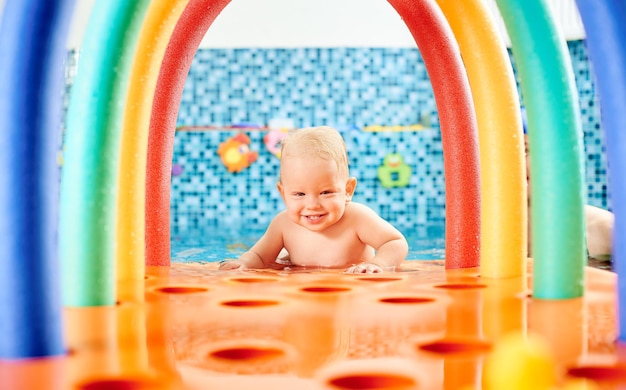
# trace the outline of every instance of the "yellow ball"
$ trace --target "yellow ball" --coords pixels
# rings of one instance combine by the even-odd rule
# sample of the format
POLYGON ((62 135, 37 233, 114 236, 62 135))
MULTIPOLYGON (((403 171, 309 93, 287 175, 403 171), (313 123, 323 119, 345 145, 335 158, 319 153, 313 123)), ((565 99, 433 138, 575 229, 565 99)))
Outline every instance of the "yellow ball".
POLYGON ((497 390, 505 389, 510 390, 541 390, 554 388, 556 384, 556 365, 554 359, 546 342, 538 336, 515 333, 506 336, 496 343, 493 351, 486 359, 483 372, 483 388, 497 390))

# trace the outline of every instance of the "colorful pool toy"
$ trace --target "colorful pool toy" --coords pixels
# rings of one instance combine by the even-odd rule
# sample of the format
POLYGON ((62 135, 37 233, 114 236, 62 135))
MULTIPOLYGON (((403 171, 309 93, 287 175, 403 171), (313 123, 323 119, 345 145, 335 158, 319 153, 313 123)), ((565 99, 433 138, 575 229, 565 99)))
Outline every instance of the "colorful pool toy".
POLYGON ((280 159, 281 157, 281 151, 282 143, 283 139, 288 135, 289 129, 285 128, 270 128, 268 132, 263 136, 264 143, 270 153, 280 159))
POLYGON ((248 167, 258 159, 258 152, 249 149, 250 139, 245 133, 240 133, 223 142, 218 148, 217 152, 229 172, 239 172, 248 167))
POLYGON ((402 155, 398 153, 390 153, 385 156, 382 165, 378 167, 377 172, 378 179, 380 180, 382 186, 386 188, 399 187, 405 187, 409 185, 411 174, 411 167, 405 163, 402 155))

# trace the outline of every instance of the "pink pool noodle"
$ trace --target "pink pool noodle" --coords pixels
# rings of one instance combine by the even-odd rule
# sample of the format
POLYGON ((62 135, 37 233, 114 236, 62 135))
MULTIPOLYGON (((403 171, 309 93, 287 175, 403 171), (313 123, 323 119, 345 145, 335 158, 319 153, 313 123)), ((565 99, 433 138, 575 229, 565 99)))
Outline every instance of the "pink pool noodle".
POLYGON ((446 269, 474 267, 479 266, 480 246, 480 175, 477 124, 468 78, 451 29, 444 15, 434 0, 389 0, 406 24, 415 40, 425 63, 432 85, 439 115, 444 157, 444 172, 446 184, 446 256, 445 265, 446 269))
POLYGON ((185 82, 195 54, 208 28, 230 0, 191 0, 186 7, 176 25, 166 50, 157 81, 150 122, 148 141, 146 184, 145 239, 146 266, 170 266, 170 192, 173 150, 176 122, 185 82))

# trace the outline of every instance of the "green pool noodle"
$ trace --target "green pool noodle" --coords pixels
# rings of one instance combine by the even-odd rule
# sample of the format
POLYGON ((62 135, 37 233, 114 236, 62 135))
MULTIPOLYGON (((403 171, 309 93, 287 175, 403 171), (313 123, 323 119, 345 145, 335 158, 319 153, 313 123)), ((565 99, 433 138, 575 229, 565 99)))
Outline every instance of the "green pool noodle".
POLYGON ((97 0, 94 5, 79 55, 77 73, 71 89, 66 123, 61 188, 59 251, 62 268, 63 301, 66 306, 95 306, 115 304, 115 263, 114 259, 116 200, 118 176, 120 135, 130 70, 140 29, 150 0, 97 0))
POLYGON ((545 1, 509 0, 497 0, 497 4, 502 15, 512 44, 512 51, 518 69, 522 95, 527 114, 531 168, 531 196, 533 276, 533 299, 565 299, 581 297, 584 292, 584 269, 586 257, 582 147, 582 127, 578 110, 578 98, 572 66, 565 40, 559 33, 545 1))

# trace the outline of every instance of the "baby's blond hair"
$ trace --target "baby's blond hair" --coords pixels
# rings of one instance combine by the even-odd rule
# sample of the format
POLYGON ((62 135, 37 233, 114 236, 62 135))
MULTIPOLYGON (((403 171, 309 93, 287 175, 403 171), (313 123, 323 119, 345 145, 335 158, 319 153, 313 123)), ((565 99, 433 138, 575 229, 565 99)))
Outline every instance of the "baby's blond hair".
POLYGON ((290 132, 284 139, 282 143, 281 154, 281 160, 291 157, 303 157, 318 158, 335 161, 337 165, 339 174, 343 175, 347 178, 349 175, 349 168, 346 145, 340 133, 334 128, 327 126, 304 128, 290 132))

